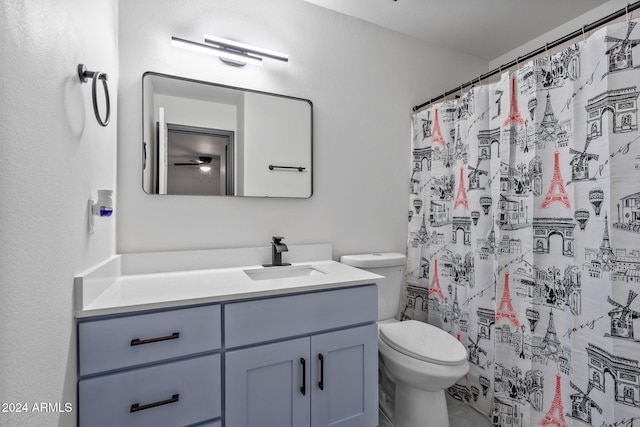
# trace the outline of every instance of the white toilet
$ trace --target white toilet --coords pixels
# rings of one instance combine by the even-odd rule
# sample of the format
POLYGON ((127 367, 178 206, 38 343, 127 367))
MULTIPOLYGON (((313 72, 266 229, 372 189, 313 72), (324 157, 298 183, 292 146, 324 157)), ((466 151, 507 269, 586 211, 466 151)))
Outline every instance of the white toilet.
POLYGON ((412 320, 401 322, 394 318, 399 312, 401 291, 406 263, 406 256, 398 253, 377 253, 371 254, 341 256, 341 263, 363 269, 386 277, 378 283, 378 318, 379 334, 378 338, 381 381, 380 407, 397 427, 449 427, 448 413, 445 399, 444 390, 454 384, 469 371, 466 349, 459 341, 446 332, 434 326, 421 322, 412 320), (395 384, 395 393, 389 391, 385 384, 390 381, 395 384), (395 401, 392 405, 384 404, 389 400, 395 401))

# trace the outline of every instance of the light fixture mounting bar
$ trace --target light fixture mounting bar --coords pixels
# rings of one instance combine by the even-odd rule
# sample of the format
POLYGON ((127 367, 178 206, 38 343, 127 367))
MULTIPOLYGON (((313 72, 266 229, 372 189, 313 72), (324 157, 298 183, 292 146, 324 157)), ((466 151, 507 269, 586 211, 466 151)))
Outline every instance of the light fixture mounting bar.
POLYGON ((251 54, 278 60, 288 62, 288 55, 284 53, 251 45, 206 34, 204 36, 205 42, 224 48, 232 49, 247 54, 251 54))
POLYGON ((247 63, 260 66, 262 65, 262 59, 244 53, 240 51, 236 52, 232 52, 225 48, 213 46, 209 44, 204 44, 172 36, 172 45, 178 47, 206 54, 212 55, 235 62, 239 65, 243 65, 247 63))

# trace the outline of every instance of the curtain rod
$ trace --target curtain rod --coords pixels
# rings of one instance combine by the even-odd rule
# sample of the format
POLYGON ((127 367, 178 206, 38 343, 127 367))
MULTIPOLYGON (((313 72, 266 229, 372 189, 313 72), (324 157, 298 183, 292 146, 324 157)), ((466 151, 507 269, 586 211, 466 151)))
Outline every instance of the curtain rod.
POLYGON ((639 0, 609 15, 583 27, 552 42, 525 55, 515 59, 466 83, 415 107, 413 107, 413 111, 417 111, 424 107, 474 84, 475 82, 479 82, 501 72, 508 69, 513 66, 546 52, 551 49, 567 42, 577 37, 593 30, 605 24, 630 13, 640 7, 640 0, 639 0))

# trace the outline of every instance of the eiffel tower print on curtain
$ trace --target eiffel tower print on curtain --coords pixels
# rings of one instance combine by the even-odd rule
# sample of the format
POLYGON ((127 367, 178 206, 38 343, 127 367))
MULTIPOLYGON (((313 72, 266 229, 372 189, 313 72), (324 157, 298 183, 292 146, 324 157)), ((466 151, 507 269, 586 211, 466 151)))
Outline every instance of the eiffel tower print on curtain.
POLYGON ((559 153, 556 149, 554 156, 554 166, 553 175, 550 186, 546 194, 541 206, 543 209, 549 207, 552 203, 557 202, 561 203, 565 208, 570 209, 571 205, 569 199, 560 170, 559 153))
POLYGON ((512 323, 515 328, 520 327, 520 323, 517 318, 516 313, 513 307, 511 297, 511 293, 509 287, 509 274, 507 271, 504 276, 504 287, 503 292, 498 308, 496 312, 496 325, 501 319, 505 319, 512 323))
POLYGON ((548 359, 551 359, 557 361, 559 360, 560 352, 560 342, 557 335, 553 318, 553 310, 550 308, 549 321, 548 325, 543 342, 542 348, 544 356, 548 359))
POLYGON ((538 127, 536 135, 537 145, 538 148, 542 148, 549 144, 555 144, 561 141, 558 145, 563 146, 567 144, 562 143, 563 139, 561 137, 564 133, 554 112, 551 101, 550 91, 547 91, 545 109, 543 117, 538 127))
POLYGON ((523 125, 525 122, 519 110, 517 102, 517 94, 516 96, 517 89, 516 82, 516 78, 514 75, 511 79, 511 95, 509 115, 503 124, 503 127, 507 127, 513 124, 519 125, 523 125))
POLYGON ((443 146, 441 147, 446 147, 446 141, 443 135, 440 127, 439 110, 437 107, 434 111, 434 120, 433 118, 434 125, 431 136, 432 137, 431 142, 432 146, 437 144, 443 146))
POLYGON ((544 427, 568 427, 564 413, 564 407, 562 402, 561 389, 561 377, 558 373, 556 376, 555 393, 550 407, 540 423, 540 425, 544 427))
POLYGON ((457 192, 454 204, 454 211, 460 204, 467 210, 469 209, 468 198, 464 182, 464 172, 463 167, 460 167, 460 172, 459 183, 457 192))
POLYGON ((486 415, 495 427, 640 427, 640 215, 640 58, 640 18, 636 18, 593 31, 584 43, 581 39, 556 53, 535 59, 501 74, 497 81, 476 85, 467 100, 445 100, 415 113, 412 159, 430 158, 430 166, 413 175, 424 194, 412 193, 408 202, 415 214, 409 220, 408 256, 406 293, 408 302, 420 290, 434 313, 406 310, 408 316, 440 326, 466 346, 471 370, 448 392, 486 415), (413 199, 422 198, 422 209, 416 215, 413 199), (430 273, 419 278, 425 262, 431 266, 430 273), (414 151, 427 145, 432 151, 418 154, 414 151), (431 119, 431 137, 424 137, 431 119))
POLYGON ((439 275, 438 268, 438 259, 434 259, 433 279, 430 285, 428 294, 430 295, 434 294, 442 300, 446 299, 445 298, 441 288, 439 275))

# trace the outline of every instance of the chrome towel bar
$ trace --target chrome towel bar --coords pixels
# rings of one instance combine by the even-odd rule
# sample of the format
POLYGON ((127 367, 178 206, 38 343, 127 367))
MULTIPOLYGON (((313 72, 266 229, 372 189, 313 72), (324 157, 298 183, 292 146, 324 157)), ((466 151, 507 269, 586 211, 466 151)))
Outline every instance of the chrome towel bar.
POLYGON ((270 165, 268 166, 269 170, 280 169, 295 169, 299 171, 299 172, 303 172, 306 168, 305 167, 297 166, 284 166, 270 165))

